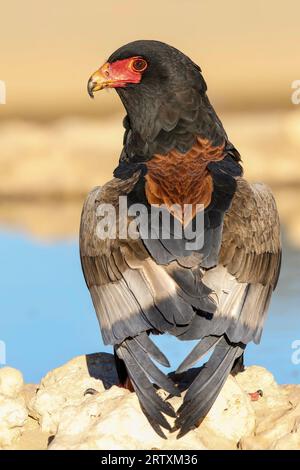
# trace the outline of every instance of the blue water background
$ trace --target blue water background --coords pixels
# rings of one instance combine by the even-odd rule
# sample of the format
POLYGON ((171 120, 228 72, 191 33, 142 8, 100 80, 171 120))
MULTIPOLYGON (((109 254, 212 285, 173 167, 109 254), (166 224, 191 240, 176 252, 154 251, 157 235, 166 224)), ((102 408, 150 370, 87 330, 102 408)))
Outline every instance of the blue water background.
MULTIPOLYGON (((0 340, 6 344, 6 361, 8 365, 18 368, 23 372, 26 382, 38 383, 44 374, 77 355, 101 351, 112 351, 103 345, 97 321, 90 298, 81 273, 77 240, 71 240, 49 243, 40 242, 22 234, 3 230, 0 233, 0 340)), ((246 352, 246 365, 258 364, 268 368, 272 372, 279 383, 300 383, 300 364, 294 364, 292 360, 292 344, 296 339, 300 340, 300 317, 299 313, 300 299, 300 252, 285 244, 282 272, 278 287, 274 295, 260 346, 249 345, 246 352)), ((164 336, 156 339, 169 358, 173 369, 177 367, 192 346, 191 342, 181 342, 169 336, 164 336)))

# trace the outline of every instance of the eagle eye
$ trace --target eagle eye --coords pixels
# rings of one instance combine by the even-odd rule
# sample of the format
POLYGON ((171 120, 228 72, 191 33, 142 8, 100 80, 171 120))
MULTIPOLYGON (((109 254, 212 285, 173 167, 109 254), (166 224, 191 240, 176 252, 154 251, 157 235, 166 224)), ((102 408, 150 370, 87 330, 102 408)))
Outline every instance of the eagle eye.
POLYGON ((146 61, 147 60, 145 60, 141 58, 137 58, 132 61, 131 66, 132 70, 136 72, 142 72, 146 69, 148 65, 146 61))

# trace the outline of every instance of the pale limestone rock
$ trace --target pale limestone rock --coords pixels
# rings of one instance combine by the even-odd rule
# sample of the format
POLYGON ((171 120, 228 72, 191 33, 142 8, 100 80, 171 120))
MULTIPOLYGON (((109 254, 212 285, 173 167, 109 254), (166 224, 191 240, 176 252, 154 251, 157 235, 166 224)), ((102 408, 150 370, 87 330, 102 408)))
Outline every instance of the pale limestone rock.
POLYGON ((11 398, 0 395, 0 448, 6 448, 12 445, 15 440, 21 435, 22 431, 28 417, 28 413, 25 404, 24 398, 21 396, 17 398, 11 398))
MULTIPOLYGON (((186 435, 180 439, 176 439, 177 433, 169 434, 167 431, 167 440, 162 440, 160 447, 157 448, 161 450, 207 450, 212 449, 215 442, 212 435, 212 439, 208 444, 204 442, 200 434, 196 430, 192 430, 186 435)), ((227 443, 224 443, 224 440, 218 440, 222 442, 222 446, 226 447, 227 443)), ((148 449, 156 449, 155 445, 148 449)))
MULTIPOLYGON (((202 449, 300 449, 300 387, 295 385, 279 386, 269 372, 265 368, 254 366, 250 367, 235 377, 230 376, 209 413, 199 426, 178 440, 177 434, 164 431, 167 439, 163 439, 157 435, 141 410, 136 394, 117 387, 118 382, 113 355, 103 353, 77 357, 61 367, 48 373, 37 390, 35 385, 24 386, 16 399, 0 395, 0 446, 13 449, 37 448, 41 449, 46 448, 49 436, 49 449, 96 449, 100 450, 159 449, 163 450, 172 449, 187 450, 202 449), (257 402, 251 402, 248 393, 253 392, 261 388, 264 394, 257 402), (27 417, 25 402, 35 420, 27 417), (86 389, 93 389, 91 393, 85 394, 86 389)), ((181 404, 182 398, 174 397, 169 400, 176 410, 181 404)), ((168 395, 163 390, 158 391, 164 400, 168 395)), ((190 378, 180 378, 181 385, 190 378)), ((171 425, 175 420, 167 418, 171 425)))
POLYGON ((87 389, 93 389, 97 392, 103 392, 107 386, 117 383, 117 379, 113 355, 104 353, 91 355, 76 357, 64 365, 48 373, 42 380, 39 389, 29 405, 31 415, 39 420, 43 432, 55 434, 65 407, 76 406, 80 406, 84 398, 84 394, 87 389), (101 374, 95 378, 97 373, 101 374))
POLYGON ((248 367, 243 373, 238 374, 236 378, 241 387, 248 393, 253 392, 260 388, 263 392, 263 397, 256 402, 252 402, 252 406, 255 412, 256 420, 255 437, 246 437, 242 439, 241 446, 244 449, 280 449, 280 446, 294 446, 298 438, 290 434, 295 432, 295 424, 300 416, 300 389, 296 386, 279 386, 270 372, 263 368, 256 366, 248 367))
POLYGON ((299 450, 300 448, 300 406, 298 406, 298 412, 296 411, 297 415, 296 419, 295 419, 293 427, 290 432, 286 434, 281 437, 271 445, 270 449, 275 450, 299 450))
POLYGON ((298 405, 295 410, 294 416, 296 415, 292 429, 288 433, 283 435, 270 446, 270 449, 275 450, 300 450, 300 405, 298 405))
POLYGON ((26 384, 23 386, 22 393, 25 400, 25 403, 27 407, 28 409, 32 400, 35 396, 37 392, 38 386, 35 384, 33 384, 29 383, 31 384, 26 384))
POLYGON ((4 367, 0 369, 0 448, 6 448, 12 444, 20 435, 28 416, 27 409, 25 405, 25 401, 22 395, 23 383, 23 377, 20 371, 10 367, 4 367))
POLYGON ((296 432, 298 433, 289 433, 282 437, 273 444, 270 448, 270 450, 300 450, 300 432, 296 432))
POLYGON ((266 449, 272 448, 275 442, 280 442, 281 438, 293 432, 297 423, 300 418, 300 404, 295 408, 293 408, 284 412, 280 416, 275 416, 274 420, 268 419, 263 422, 263 426, 257 427, 256 434, 257 437, 262 443, 266 449))
POLYGON ((276 383, 272 374, 263 367, 255 366, 251 366, 243 372, 238 374, 236 377, 237 382, 246 393, 252 393, 260 389, 263 393, 263 396, 257 401, 251 402, 253 408, 256 416, 256 433, 263 431, 265 429, 270 427, 270 423, 279 417, 284 413, 291 408, 287 392, 286 392, 276 383))
MULTIPOLYGON (((136 394, 127 391, 114 386, 104 391, 103 381, 90 378, 85 357, 78 357, 61 367, 47 374, 30 406, 39 419, 42 430, 56 435, 49 447, 53 449, 148 449, 154 448, 165 449, 217 449, 236 449, 240 439, 253 433, 255 422, 254 413, 248 396, 240 388, 234 378, 229 377, 218 398, 206 418, 199 427, 177 441, 176 437, 177 433, 166 433, 167 441, 158 436, 141 410, 136 394), (100 392, 94 395, 84 395, 86 388, 92 388, 100 392)), ((94 355, 94 371, 98 370, 98 377, 103 379, 109 385, 117 384, 117 380, 113 356, 106 354, 94 355)), ((183 400, 174 397, 170 400, 176 410, 183 400)), ((165 391, 158 392, 165 398, 165 391)), ((172 426, 173 420, 167 417, 172 426)))
POLYGON ((235 378, 229 376, 218 397, 199 429, 203 428, 203 430, 208 437, 212 431, 216 436, 222 437, 235 445, 239 442, 241 438, 251 435, 254 431, 255 425, 255 414, 251 404, 249 396, 241 390, 235 378))
POLYGON ((112 450, 119 449, 138 449, 147 448, 153 444, 155 446, 160 446, 161 439, 150 426, 140 409, 136 395, 117 387, 113 387, 98 396, 87 396, 82 402, 80 406, 71 406, 64 409, 58 429, 57 435, 50 446, 51 449, 108 449, 112 450))
POLYGON ((48 444, 49 434, 42 432, 40 427, 38 421, 30 417, 28 417, 20 435, 9 447, 9 450, 46 450, 48 444))
POLYGON ((18 396, 22 389, 24 384, 22 373, 18 370, 10 367, 4 367, 0 369, 0 394, 10 398, 14 398, 18 396))
POLYGON ((239 449, 242 450, 265 450, 266 448, 264 442, 256 436, 250 436, 248 437, 242 438, 239 444, 239 449))
POLYGON ((289 401, 294 407, 300 404, 300 385, 282 385, 281 388, 282 389, 285 394, 286 392, 289 401))
POLYGON ((163 439, 155 432, 142 412, 136 394, 132 393, 114 386, 98 396, 90 396, 85 398, 80 406, 66 407, 61 417, 61 421, 58 427, 58 431, 49 448, 53 450, 76 449, 118 450, 143 449, 194 449, 206 449, 197 432, 193 431, 180 440, 176 440, 176 434, 166 433, 168 440, 163 439))
POLYGON ((288 405, 288 399, 287 395, 281 387, 276 382, 273 375, 269 371, 262 367, 258 366, 252 366, 246 368, 244 372, 239 373, 236 377, 236 380, 240 387, 247 393, 252 393, 260 389, 263 391, 263 398, 251 403, 258 408, 261 405, 266 406, 269 408, 275 407, 273 406, 286 408, 288 405))

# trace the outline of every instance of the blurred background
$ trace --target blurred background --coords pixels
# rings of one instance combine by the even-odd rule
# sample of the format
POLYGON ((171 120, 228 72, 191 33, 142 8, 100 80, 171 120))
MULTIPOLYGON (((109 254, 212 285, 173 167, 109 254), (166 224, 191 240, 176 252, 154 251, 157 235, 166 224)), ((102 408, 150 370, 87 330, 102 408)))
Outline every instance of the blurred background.
MULTIPOLYGON (((6 363, 22 370, 27 381, 38 382, 46 372, 76 355, 110 349, 103 346, 93 308, 81 273, 78 250, 78 229, 83 198, 92 187, 101 184, 110 178, 121 151, 123 110, 115 92, 102 93, 92 102, 85 91, 89 75, 119 46, 136 39, 155 39, 167 42, 182 50, 201 66, 208 85, 209 96, 222 120, 230 138, 242 155, 246 174, 249 179, 268 183, 274 191, 280 211, 283 229, 284 251, 282 275, 272 303, 261 345, 247 348, 246 363, 267 366, 281 383, 297 383, 300 379, 300 365, 292 362, 292 342, 300 338, 300 105, 292 104, 293 82, 300 79, 300 4, 298 0, 255 0, 251 2, 204 0, 172 0, 144 2, 133 0, 107 2, 89 1, 28 0, 24 2, 11 0, 1 4, 0 57, 0 79, 6 83, 6 104, 0 107, 0 339, 6 346, 6 363)), ((165 336, 159 339, 175 367, 190 347, 165 336)))

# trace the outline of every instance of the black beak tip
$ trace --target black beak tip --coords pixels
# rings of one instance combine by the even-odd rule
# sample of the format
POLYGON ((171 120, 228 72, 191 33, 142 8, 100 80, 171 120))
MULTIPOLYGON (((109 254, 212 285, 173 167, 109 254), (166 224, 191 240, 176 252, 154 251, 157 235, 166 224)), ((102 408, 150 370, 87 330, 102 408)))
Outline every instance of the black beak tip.
POLYGON ((92 79, 90 78, 87 85, 87 90, 90 97, 90 98, 94 99, 94 95, 93 91, 94 87, 94 83, 92 79))

